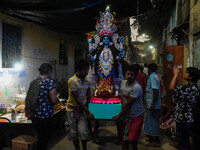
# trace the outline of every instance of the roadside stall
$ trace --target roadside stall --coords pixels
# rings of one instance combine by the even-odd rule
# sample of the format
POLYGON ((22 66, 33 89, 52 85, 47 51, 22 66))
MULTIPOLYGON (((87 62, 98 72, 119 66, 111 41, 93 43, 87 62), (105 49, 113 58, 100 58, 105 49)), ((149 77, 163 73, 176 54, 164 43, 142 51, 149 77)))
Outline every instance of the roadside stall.
MULTIPOLYGON (((3 132, 0 137, 0 140, 5 142, 0 144, 0 148, 2 148, 1 145, 8 146, 10 147, 12 144, 12 148, 16 149, 16 150, 23 147, 24 148, 31 149, 30 146, 36 142, 36 132, 32 125, 28 111, 25 108, 25 99, 26 95, 24 94, 17 94, 15 97, 15 105, 9 105, 7 106, 3 104, 0 105, 0 128, 1 128, 3 132)), ((66 108, 65 99, 59 99, 59 101, 54 107, 54 112, 53 121, 55 125, 58 125, 61 130, 62 126, 63 117, 65 117, 66 112, 66 108)))

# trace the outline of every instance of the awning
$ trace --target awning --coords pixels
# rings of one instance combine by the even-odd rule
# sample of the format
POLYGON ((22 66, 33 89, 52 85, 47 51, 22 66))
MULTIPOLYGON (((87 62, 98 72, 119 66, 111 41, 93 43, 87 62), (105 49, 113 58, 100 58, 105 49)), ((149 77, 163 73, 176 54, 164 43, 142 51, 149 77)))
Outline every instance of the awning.
POLYGON ((184 32, 186 35, 187 33, 186 34, 185 31, 189 26, 189 21, 187 21, 181 24, 176 26, 170 33, 171 34, 179 34, 180 32, 184 32))

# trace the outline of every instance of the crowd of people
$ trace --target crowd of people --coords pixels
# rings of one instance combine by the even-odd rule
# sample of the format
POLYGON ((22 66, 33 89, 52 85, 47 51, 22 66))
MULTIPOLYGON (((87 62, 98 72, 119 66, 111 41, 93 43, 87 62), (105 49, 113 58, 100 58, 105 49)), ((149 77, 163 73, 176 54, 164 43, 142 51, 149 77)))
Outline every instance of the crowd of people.
MULTIPOLYGON (((200 77, 200 69, 193 67, 188 67, 184 75, 184 79, 188 83, 184 85, 178 85, 177 81, 179 70, 175 65, 172 71, 174 75, 172 79, 169 87, 164 87, 162 79, 157 72, 157 66, 154 62, 150 64, 142 66, 138 64, 128 65, 124 75, 124 79, 121 84, 121 89, 122 111, 117 115, 112 117, 117 121, 118 137, 117 141, 122 141, 122 150, 128 150, 131 143, 133 150, 138 150, 138 143, 142 130, 146 135, 147 146, 156 147, 161 147, 160 138, 160 129, 173 129, 173 135, 176 135, 178 145, 172 145, 177 147, 181 150, 190 150, 190 143, 189 136, 192 135, 193 139, 193 145, 194 149, 198 149, 200 131, 198 129, 199 124, 197 111, 199 96, 199 90, 197 83, 200 77), (169 90, 173 91, 173 98, 167 105, 163 100, 165 93, 165 88, 169 88, 169 90)), ((69 127, 68 139, 73 142, 76 150, 80 150, 79 140, 81 141, 83 150, 87 150, 87 143, 91 129, 90 119, 95 119, 93 114, 89 111, 87 107, 91 97, 90 86, 90 81, 87 76, 89 68, 89 63, 85 60, 80 60, 77 64, 77 72, 68 81, 68 90, 69 94, 67 102, 66 116, 69 127)), ((56 97, 56 86, 52 79, 50 79, 52 73, 52 69, 51 65, 46 63, 41 65, 39 69, 40 76, 36 79, 40 81, 40 90, 38 98, 38 105, 35 111, 30 113, 32 122, 38 133, 38 150, 43 150, 47 149, 47 145, 51 128, 51 119, 53 115, 53 106, 58 100, 56 97)), ((96 120, 97 127, 100 123, 96 120)))

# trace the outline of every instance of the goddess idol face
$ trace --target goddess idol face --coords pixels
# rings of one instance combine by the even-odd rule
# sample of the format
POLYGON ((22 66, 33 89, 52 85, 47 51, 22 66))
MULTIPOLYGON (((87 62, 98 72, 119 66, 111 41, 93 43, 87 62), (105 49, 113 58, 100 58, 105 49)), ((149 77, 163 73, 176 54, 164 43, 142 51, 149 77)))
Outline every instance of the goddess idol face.
POLYGON ((102 39, 102 41, 105 46, 109 46, 110 41, 111 42, 109 37, 108 36, 104 36, 102 39))

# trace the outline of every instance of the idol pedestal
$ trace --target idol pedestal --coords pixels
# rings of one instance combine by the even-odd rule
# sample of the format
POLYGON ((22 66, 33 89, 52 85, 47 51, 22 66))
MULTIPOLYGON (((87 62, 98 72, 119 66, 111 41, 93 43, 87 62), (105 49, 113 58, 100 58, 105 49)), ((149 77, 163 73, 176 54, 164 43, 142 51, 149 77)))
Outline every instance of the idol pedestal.
POLYGON ((122 108, 122 104, 121 103, 105 104, 93 103, 89 103, 88 108, 90 112, 94 115, 95 119, 113 119, 112 117, 117 115, 121 112, 122 108))

